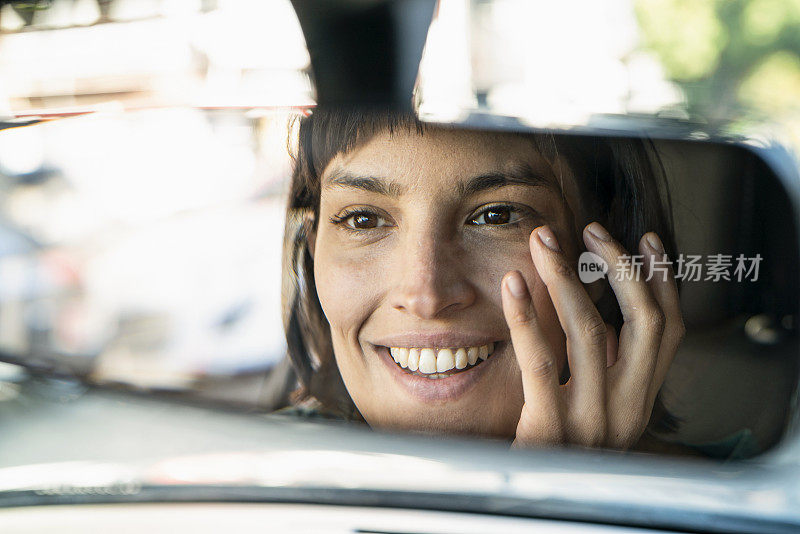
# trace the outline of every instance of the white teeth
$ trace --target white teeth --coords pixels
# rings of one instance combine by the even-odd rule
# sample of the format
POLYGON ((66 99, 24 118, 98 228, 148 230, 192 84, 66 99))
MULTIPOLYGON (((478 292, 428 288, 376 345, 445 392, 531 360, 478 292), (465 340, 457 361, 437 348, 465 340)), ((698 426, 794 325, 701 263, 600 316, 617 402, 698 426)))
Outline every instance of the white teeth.
POLYGON ((433 349, 428 348, 420 349, 419 366, 419 370, 421 373, 430 374, 437 372, 437 359, 436 354, 433 349))
POLYGON ((465 348, 459 348, 455 354, 455 367, 458 369, 463 369, 467 366, 468 362, 467 353, 465 348))
POLYGON ((468 365, 475 365, 480 361, 486 360, 495 351, 495 343, 489 343, 485 345, 460 348, 446 348, 442 349, 426 348, 413 348, 391 347, 389 350, 392 357, 397 364, 414 372, 419 371, 431 379, 439 379, 451 376, 445 373, 454 369, 464 370, 468 365))
POLYGON ((390 351, 393 358, 401 367, 406 368, 408 364, 409 349, 405 348, 398 348, 394 347, 390 349, 390 351))
POLYGON ((467 349, 467 353, 468 361, 469 365, 475 365, 478 359, 478 354, 479 352, 478 347, 469 347, 468 351, 467 349))
POLYGON ((437 355, 436 364, 436 371, 440 373, 451 370, 451 369, 455 368, 455 358, 452 349, 440 349, 437 355))
POLYGON ((413 349, 409 349, 408 359, 407 363, 408 367, 411 371, 417 371, 419 367, 420 350, 415 348, 411 348, 413 349))

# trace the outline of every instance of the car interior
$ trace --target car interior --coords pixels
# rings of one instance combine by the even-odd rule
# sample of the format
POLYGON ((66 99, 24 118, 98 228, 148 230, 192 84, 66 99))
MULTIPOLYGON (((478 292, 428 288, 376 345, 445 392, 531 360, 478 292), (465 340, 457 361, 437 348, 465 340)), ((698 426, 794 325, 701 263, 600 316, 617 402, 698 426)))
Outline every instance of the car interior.
POLYGON ((710 143, 665 140, 657 142, 671 190, 678 253, 699 255, 724 254, 763 257, 759 279, 754 283, 683 282, 681 289, 681 301, 687 333, 662 389, 665 403, 682 422, 675 434, 676 439, 687 442, 713 444, 739 432, 752 432, 755 442, 748 454, 759 454, 777 443, 786 429, 797 384, 798 367, 796 326, 798 253, 795 215, 786 186, 761 158, 745 147, 710 143))
POLYGON ((520 0, 32 0, 0 3, 0 532, 164 531, 410 532, 796 532, 800 523, 800 395, 800 164, 800 107, 800 7, 778 2, 531 2, 520 0), (664 423, 646 429, 647 452, 597 447, 509 447, 510 440, 371 429, 366 423, 328 418, 296 401, 301 384, 287 353, 293 340, 285 305, 284 244, 288 193, 300 119, 327 105, 413 112, 424 122, 460 129, 644 140, 653 164, 664 171, 678 255, 674 260, 686 332, 660 392, 664 423))

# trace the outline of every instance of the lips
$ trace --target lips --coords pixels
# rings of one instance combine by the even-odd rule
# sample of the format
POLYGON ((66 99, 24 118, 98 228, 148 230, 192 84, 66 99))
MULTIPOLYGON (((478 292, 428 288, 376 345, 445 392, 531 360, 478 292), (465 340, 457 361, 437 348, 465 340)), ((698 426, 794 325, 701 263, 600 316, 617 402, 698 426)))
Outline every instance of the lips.
MULTIPOLYGON (((467 338, 478 342, 474 344, 447 344, 435 345, 415 344, 421 339, 430 341, 430 337, 420 338, 397 337, 393 339, 395 349, 407 349, 409 357, 413 358, 411 349, 417 349, 422 356, 424 349, 428 349, 423 357, 423 370, 432 370, 431 374, 421 372, 417 361, 417 370, 411 370, 407 361, 405 368, 391 356, 391 345, 377 345, 370 343, 373 352, 386 367, 394 382, 404 389, 413 398, 425 403, 438 402, 450 403, 455 401, 476 385, 495 367, 491 362, 498 358, 504 359, 506 340, 488 341, 487 336, 467 338), (463 349, 467 356, 467 365, 461 369, 456 366, 447 371, 441 372, 431 367, 429 363, 424 363, 428 358, 428 354, 435 359, 438 366, 439 354, 444 351, 445 364, 448 358, 447 350, 453 353, 453 364, 464 362, 455 362, 459 349, 463 349), (486 357, 481 359, 480 349, 473 365, 469 363, 469 348, 486 346, 486 357), (404 341, 409 342, 407 346, 403 346, 404 341), (490 343, 493 350, 489 353, 490 343)), ((464 337, 447 336, 446 339, 438 336, 438 340, 463 342, 464 337)), ((398 358, 402 358, 400 351, 395 350, 398 358)))
POLYGON ((446 378, 451 375, 450 371, 458 372, 468 370, 489 358, 494 351, 495 343, 490 343, 478 346, 437 348, 431 347, 390 347, 390 354, 398 366, 411 372, 430 379, 446 378))

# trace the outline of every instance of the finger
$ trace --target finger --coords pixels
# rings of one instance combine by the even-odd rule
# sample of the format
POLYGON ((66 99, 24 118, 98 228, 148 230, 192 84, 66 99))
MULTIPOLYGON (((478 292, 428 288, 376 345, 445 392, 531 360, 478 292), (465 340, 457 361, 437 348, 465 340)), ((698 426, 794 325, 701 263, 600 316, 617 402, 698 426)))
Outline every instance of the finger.
POLYGON ((614 326, 606 323, 607 330, 606 343, 607 358, 606 359, 606 367, 610 367, 614 365, 618 358, 618 340, 614 326))
POLYGON ((558 392, 559 386, 555 357, 547 342, 537 318, 531 297, 524 279, 518 271, 513 271, 506 274, 502 282, 501 292, 504 315, 510 331, 513 348, 521 373, 525 403, 517 431, 517 437, 520 443, 530 442, 559 443, 563 434, 559 406, 558 392))
POLYGON ((606 335, 606 326, 596 307, 559 247, 554 234, 546 225, 533 230, 530 241, 531 254, 539 274, 546 286, 561 325, 566 335, 567 351, 571 377, 568 383, 570 398, 575 399, 575 409, 581 411, 586 420, 602 421, 605 411, 606 335))
POLYGON ((664 332, 649 393, 651 405, 664 380, 685 333, 685 329, 680 304, 678 291, 671 263, 668 259, 663 244, 656 233, 650 232, 643 236, 639 244, 639 250, 645 257, 645 271, 647 275, 649 288, 664 314, 665 320, 664 332))
POLYGON ((653 376, 665 322, 664 315, 640 271, 641 259, 635 260, 598 222, 593 222, 584 229, 584 238, 587 248, 601 257, 609 266, 609 282, 618 301, 624 322, 620 331, 619 340, 618 362, 609 370, 609 379, 615 382, 614 389, 622 389, 626 392, 635 392, 644 402, 653 376))

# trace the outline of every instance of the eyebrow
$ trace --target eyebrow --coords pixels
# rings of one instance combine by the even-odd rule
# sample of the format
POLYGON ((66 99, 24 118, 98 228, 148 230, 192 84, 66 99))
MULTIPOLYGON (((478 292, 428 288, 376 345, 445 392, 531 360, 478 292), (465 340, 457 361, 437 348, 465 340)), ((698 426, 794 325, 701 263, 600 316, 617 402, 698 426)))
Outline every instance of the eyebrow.
POLYGON ((336 186, 341 187, 358 189, 394 198, 402 196, 405 192, 406 188, 397 182, 376 177, 368 176, 359 176, 343 171, 336 171, 329 179, 326 187, 336 186))
MULTIPOLYGON (((495 171, 479 175, 457 183, 455 187, 460 196, 470 196, 488 190, 497 189, 509 185, 522 185, 534 187, 552 185, 545 177, 538 173, 528 164, 520 164, 504 171, 495 171)), ((378 177, 357 175, 344 171, 336 171, 327 181, 326 187, 340 187, 358 189, 397 199, 406 192, 407 188, 397 182, 378 177)))
POLYGON ((463 182, 459 182, 456 186, 459 192, 463 196, 470 196, 483 191, 500 188, 509 185, 522 185, 534 187, 545 186, 551 186, 550 182, 542 175, 538 173, 528 164, 519 164, 505 171, 492 172, 473 177, 463 182))

